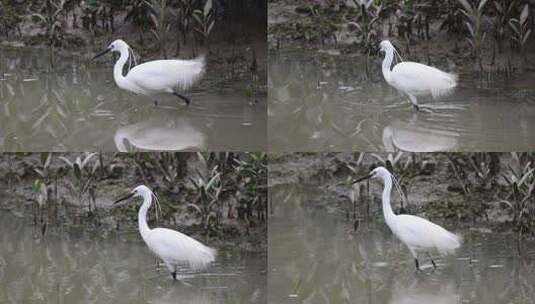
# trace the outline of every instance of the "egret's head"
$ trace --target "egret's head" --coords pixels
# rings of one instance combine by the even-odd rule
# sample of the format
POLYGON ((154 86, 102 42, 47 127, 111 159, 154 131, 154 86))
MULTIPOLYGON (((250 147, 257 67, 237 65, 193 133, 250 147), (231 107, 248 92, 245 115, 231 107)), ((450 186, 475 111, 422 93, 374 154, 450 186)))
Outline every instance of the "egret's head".
POLYGON ((106 54, 109 52, 119 52, 128 51, 129 47, 123 40, 119 39, 118 39, 110 43, 110 44, 105 50, 93 57, 93 60, 106 54))
POLYGON ((380 43, 379 48, 380 46, 380 51, 385 52, 389 50, 395 48, 389 40, 384 40, 380 43))
POLYGON ((136 197, 149 197, 152 195, 152 191, 146 186, 145 185, 141 185, 136 187, 131 191, 127 194, 118 199, 114 202, 114 205, 131 198, 136 197))
POLYGON ((120 39, 118 39, 114 41, 108 46, 109 51, 114 52, 120 52, 123 50, 128 50, 129 46, 122 40, 120 39))
POLYGON ((391 174, 386 168, 382 167, 378 167, 374 169, 366 176, 360 178, 353 182, 353 183, 357 183, 362 181, 365 180, 373 178, 380 178, 384 180, 385 179, 391 176, 391 174))

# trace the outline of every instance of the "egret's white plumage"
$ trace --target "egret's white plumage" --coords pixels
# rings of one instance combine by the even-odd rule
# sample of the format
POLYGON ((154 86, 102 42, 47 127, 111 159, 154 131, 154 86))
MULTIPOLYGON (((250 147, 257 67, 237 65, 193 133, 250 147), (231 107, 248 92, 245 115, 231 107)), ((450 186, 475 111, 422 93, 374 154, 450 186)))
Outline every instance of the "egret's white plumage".
MULTIPOLYGON (((394 214, 390 203, 390 199, 394 176, 384 167, 377 167, 367 176, 358 180, 358 181, 369 178, 379 178, 383 180, 384 186, 382 197, 382 205, 385 221, 394 235, 404 243, 409 249, 415 260, 417 269, 419 269, 419 265, 417 255, 420 251, 426 252, 432 249, 436 249, 442 254, 452 254, 460 246, 461 238, 438 225, 420 217, 405 214, 399 215, 394 214)), ((432 260, 433 266, 436 267, 434 261, 432 260)))
POLYGON ((414 106, 419 109, 417 100, 417 96, 426 96, 431 95, 434 99, 447 95, 451 93, 457 85, 458 77, 454 74, 447 73, 433 67, 414 62, 402 62, 394 66, 391 71, 391 67, 394 57, 394 53, 398 54, 394 47, 390 41, 386 40, 380 43, 380 47, 381 51, 385 52, 385 57, 383 61, 382 68, 383 75, 388 84, 407 95, 414 106))
POLYGON ((129 72, 125 78, 137 87, 143 90, 138 94, 153 95, 161 92, 174 93, 173 89, 177 87, 182 90, 186 90, 193 86, 202 76, 204 72, 205 62, 205 57, 202 56, 192 60, 158 60, 152 61, 135 66, 129 72))
POLYGON ((126 196, 116 201, 115 203, 133 197, 143 197, 143 203, 138 212, 138 222, 140 234, 150 250, 162 260, 171 273, 174 279, 176 279, 176 266, 185 264, 194 269, 199 270, 206 267, 215 260, 216 250, 206 246, 198 241, 186 235, 174 230, 165 228, 149 228, 146 218, 148 209, 150 208, 154 194, 148 187, 142 185, 135 188, 126 196))
POLYGON ((119 87, 125 90, 138 94, 150 96, 162 93, 169 93, 181 98, 188 104, 190 99, 177 93, 174 89, 186 90, 192 87, 203 76, 205 69, 205 57, 201 56, 195 59, 189 60, 180 60, 176 59, 162 60, 156 60, 137 65, 130 69, 125 77, 123 74, 124 65, 128 62, 132 61, 131 54, 131 49, 123 40, 119 39, 111 43, 105 51, 95 56, 94 58, 100 57, 108 52, 120 52, 120 57, 114 65, 114 80, 119 87))

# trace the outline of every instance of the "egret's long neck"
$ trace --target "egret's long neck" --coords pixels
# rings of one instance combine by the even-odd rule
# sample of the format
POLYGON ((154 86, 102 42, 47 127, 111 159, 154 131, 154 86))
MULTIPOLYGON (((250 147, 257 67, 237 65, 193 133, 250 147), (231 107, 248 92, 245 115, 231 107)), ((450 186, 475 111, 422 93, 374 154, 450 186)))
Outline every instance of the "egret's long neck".
POLYGON ((150 208, 152 200, 152 197, 150 193, 144 193, 143 196, 144 201, 138 212, 138 224, 140 233, 144 239, 147 234, 150 230, 150 229, 147 223, 147 218, 146 220, 148 209, 150 208))
POLYGON ((128 59, 129 55, 128 49, 121 49, 120 56, 120 57, 114 66, 114 77, 116 84, 123 89, 126 83, 126 77, 122 76, 123 68, 128 59))
POLYGON ((389 83, 391 82, 391 70, 390 68, 392 64, 394 55, 394 51, 393 48, 389 48, 389 49, 385 51, 385 57, 383 61, 382 68, 383 75, 386 81, 389 83))
POLYGON ((394 219, 395 215, 392 210, 390 202, 390 199, 392 187, 392 178, 389 176, 384 179, 384 188, 383 192, 382 197, 383 212, 385 220, 388 225, 390 225, 392 220, 394 219))

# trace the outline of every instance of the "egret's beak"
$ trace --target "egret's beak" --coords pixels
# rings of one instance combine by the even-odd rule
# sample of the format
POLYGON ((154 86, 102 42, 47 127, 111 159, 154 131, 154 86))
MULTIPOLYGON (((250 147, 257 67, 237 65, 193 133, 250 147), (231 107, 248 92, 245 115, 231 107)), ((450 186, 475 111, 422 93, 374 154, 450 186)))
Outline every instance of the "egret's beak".
POLYGON ((133 192, 130 193, 116 200, 113 204, 114 205, 115 205, 125 200, 129 199, 134 196, 135 193, 133 192))
POLYGON ((107 48, 107 49, 98 54, 92 58, 92 60, 96 60, 95 59, 100 57, 106 54, 112 50, 109 48, 107 48))
POLYGON ((355 184, 364 180, 366 180, 371 178, 374 176, 371 174, 369 174, 356 180, 351 183, 354 184, 355 184))

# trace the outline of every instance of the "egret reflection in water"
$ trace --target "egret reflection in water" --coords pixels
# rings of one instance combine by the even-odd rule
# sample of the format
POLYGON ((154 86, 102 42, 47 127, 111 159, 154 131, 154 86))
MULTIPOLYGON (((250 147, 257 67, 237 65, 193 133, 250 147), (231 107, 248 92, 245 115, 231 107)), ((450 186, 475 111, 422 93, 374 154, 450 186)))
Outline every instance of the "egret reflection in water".
POLYGON ((397 119, 393 121, 383 129, 382 139, 385 151, 390 152, 399 151, 397 150, 412 152, 428 152, 451 151, 457 147, 458 143, 457 139, 459 134, 453 131, 438 130, 429 125, 418 120, 418 115, 416 114, 407 122, 397 119))
POLYGON ((116 131, 114 138, 115 145, 120 152, 124 152, 131 151, 131 148, 142 150, 165 151, 202 150, 205 148, 205 137, 203 133, 190 124, 188 119, 183 117, 173 121, 164 121, 160 119, 152 119, 120 127, 116 131))

